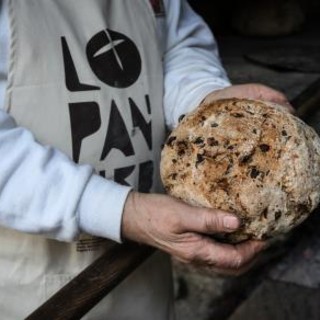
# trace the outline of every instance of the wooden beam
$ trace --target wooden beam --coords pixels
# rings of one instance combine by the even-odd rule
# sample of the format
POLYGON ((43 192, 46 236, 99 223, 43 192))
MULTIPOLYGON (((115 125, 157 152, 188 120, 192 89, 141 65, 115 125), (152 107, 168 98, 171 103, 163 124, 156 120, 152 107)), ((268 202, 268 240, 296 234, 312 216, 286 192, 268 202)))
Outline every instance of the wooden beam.
POLYGON ((26 318, 26 320, 79 320, 113 289, 144 261, 153 253, 154 249, 144 246, 132 243, 128 243, 120 245, 115 245, 108 250, 99 258, 90 265, 54 295, 39 308, 26 318))

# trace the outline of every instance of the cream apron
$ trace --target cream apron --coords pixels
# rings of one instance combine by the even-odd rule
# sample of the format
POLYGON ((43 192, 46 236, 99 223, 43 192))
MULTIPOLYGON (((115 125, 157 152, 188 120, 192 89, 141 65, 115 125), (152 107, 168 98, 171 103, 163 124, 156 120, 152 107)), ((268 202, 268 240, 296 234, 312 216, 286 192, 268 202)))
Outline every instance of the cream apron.
MULTIPOLYGON (((159 191, 158 167, 160 148, 164 135, 164 123, 162 106, 163 80, 160 45, 157 40, 155 14, 148 0, 10 0, 11 49, 9 79, 6 108, 20 126, 30 129, 41 143, 52 145, 69 155, 75 162, 91 164, 101 176, 112 179, 122 184, 132 185, 134 189, 144 192, 159 191)), ((6 320, 22 319, 39 306, 60 288, 99 256, 111 242, 81 234, 78 241, 70 244, 46 239, 40 236, 28 235, 1 228, 0 233, 0 318, 6 320)), ((169 260, 165 255, 158 253, 148 260, 87 315, 82 319, 162 319, 172 319, 172 292, 169 260)))

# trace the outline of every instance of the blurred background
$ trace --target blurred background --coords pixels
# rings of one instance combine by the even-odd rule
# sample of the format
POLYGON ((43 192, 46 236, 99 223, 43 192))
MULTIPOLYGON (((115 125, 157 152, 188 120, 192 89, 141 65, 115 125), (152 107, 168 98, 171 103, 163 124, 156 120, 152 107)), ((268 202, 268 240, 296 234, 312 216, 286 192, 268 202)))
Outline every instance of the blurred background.
MULTIPOLYGON (((189 0, 190 4, 205 20, 212 30, 218 42, 222 61, 227 71, 231 81, 235 84, 256 82, 265 84, 284 92, 298 110, 299 115, 320 133, 320 1, 312 0, 244 0, 240 1, 224 0, 189 0)), ((255 266, 247 273, 237 277, 230 277, 204 274, 175 262, 175 297, 178 320, 320 320, 320 209, 317 209, 302 225, 289 234, 275 240, 273 244, 258 260, 255 266)))

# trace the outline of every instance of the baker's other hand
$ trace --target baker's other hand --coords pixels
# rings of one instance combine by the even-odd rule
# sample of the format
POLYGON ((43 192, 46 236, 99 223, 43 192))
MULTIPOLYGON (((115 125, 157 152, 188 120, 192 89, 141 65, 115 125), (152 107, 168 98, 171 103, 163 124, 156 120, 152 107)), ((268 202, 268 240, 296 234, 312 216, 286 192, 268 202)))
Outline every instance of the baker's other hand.
POLYGON ((195 207, 189 205, 170 196, 154 194, 146 194, 131 192, 129 195, 125 205, 122 224, 122 238, 153 246, 168 253, 180 261, 222 272, 229 273, 234 270, 237 271, 250 264, 253 259, 264 247, 266 243, 259 241, 247 241, 240 244, 232 245, 220 243, 214 240, 209 236, 218 233, 235 232, 240 226, 240 222, 238 218, 230 213, 219 210, 195 207))
POLYGON ((283 106, 291 113, 295 113, 295 110, 289 102, 284 94, 276 90, 264 85, 260 84, 254 83, 250 84, 235 85, 211 92, 204 100, 204 103, 208 103, 220 99, 225 99, 232 98, 247 99, 260 100, 272 102, 279 104, 283 106))

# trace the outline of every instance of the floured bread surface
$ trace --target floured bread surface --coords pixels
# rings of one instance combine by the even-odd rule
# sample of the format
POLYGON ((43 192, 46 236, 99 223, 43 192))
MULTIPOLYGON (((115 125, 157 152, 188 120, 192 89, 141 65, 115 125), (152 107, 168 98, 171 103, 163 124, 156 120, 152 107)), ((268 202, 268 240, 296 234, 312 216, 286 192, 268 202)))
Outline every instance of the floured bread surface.
POLYGON ((231 235, 222 235, 227 241, 236 242, 248 239, 264 239, 286 232, 303 221, 319 202, 320 180, 320 140, 314 130, 299 119, 286 111, 280 106, 274 104, 250 100, 227 99, 200 106, 193 112, 184 117, 168 138, 162 152, 161 175, 163 183, 168 193, 193 205, 216 208, 235 213, 242 218, 244 228, 231 235))

